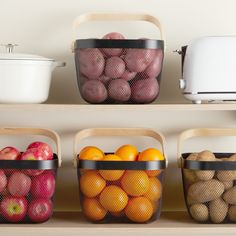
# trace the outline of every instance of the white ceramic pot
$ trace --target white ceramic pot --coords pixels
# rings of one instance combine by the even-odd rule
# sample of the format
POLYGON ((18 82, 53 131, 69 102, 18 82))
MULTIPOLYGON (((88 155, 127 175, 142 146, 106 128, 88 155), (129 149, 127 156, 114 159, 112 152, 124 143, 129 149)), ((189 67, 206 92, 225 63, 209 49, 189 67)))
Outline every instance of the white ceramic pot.
POLYGON ((46 101, 48 97, 51 81, 51 76, 52 72, 56 67, 60 67, 65 66, 65 63, 57 62, 55 60, 34 55, 26 54, 22 54, 12 53, 12 50, 15 45, 10 44, 6 45, 8 52, 0 55, 0 103, 41 103, 46 101))

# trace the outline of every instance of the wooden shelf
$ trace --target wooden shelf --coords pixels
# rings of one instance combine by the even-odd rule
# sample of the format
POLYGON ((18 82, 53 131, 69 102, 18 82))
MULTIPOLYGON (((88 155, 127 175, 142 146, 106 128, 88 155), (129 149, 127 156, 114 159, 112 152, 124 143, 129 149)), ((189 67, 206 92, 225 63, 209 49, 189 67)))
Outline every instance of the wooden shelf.
POLYGON ((82 109, 91 110, 110 110, 108 111, 115 110, 141 110, 146 109, 144 110, 158 111, 156 110, 163 111, 219 111, 232 111, 236 110, 236 103, 223 103, 219 104, 164 104, 157 104, 135 105, 129 105, 131 104, 123 105, 109 105, 111 104, 103 105, 81 104, 0 104, 0 111, 7 110, 41 110, 45 111, 52 110, 84 110, 82 109))
POLYGON ((42 224, 29 224, 25 225, 9 224, 0 225, 0 234, 6 236, 17 234, 17 236, 25 235, 44 236, 54 235, 61 236, 68 236, 72 235, 74 236, 78 235, 83 236, 87 235, 90 236, 94 235, 98 236, 102 235, 103 236, 109 235, 116 236, 116 235, 129 236, 133 235, 138 236, 149 236, 153 235, 168 236, 178 235, 183 236, 197 236, 202 235, 206 236, 211 235, 219 235, 236 236, 236 224, 198 224, 191 220, 186 212, 168 212, 162 213, 161 219, 152 223, 146 224, 93 224, 85 221, 80 212, 78 213, 59 212, 54 214, 53 218, 47 222, 42 224))

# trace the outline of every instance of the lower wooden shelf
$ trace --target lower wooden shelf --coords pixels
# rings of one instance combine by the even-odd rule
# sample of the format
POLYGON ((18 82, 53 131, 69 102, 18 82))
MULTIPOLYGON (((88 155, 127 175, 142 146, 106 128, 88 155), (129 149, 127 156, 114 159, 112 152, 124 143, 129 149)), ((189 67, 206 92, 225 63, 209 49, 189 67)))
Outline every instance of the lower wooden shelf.
POLYGON ((6 236, 15 235, 19 236, 23 235, 46 236, 52 235, 63 236, 74 236, 78 235, 85 236, 85 235, 90 236, 94 235, 99 236, 107 236, 105 235, 114 236, 118 235, 127 236, 131 236, 132 234, 136 236, 143 235, 147 236, 156 235, 164 236, 189 235, 193 236, 198 235, 202 235, 206 236, 211 235, 224 235, 231 236, 236 235, 236 224, 220 224, 216 225, 212 224, 197 224, 191 220, 186 212, 164 212, 159 220, 148 224, 93 224, 86 221, 83 217, 81 213, 75 212, 57 212, 48 222, 41 224, 26 224, 22 225, 12 224, 4 224, 0 226, 0 234, 6 236))

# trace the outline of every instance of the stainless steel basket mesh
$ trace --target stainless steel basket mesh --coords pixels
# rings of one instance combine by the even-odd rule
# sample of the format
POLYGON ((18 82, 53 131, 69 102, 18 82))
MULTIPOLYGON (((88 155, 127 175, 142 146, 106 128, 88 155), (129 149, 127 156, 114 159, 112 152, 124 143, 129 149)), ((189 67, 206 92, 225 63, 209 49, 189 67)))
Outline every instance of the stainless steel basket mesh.
MULTIPOLYGON (((163 179, 164 169, 149 169, 151 165, 144 162, 116 161, 84 161, 80 160, 78 164, 78 177, 81 207, 84 215, 89 221, 100 223, 145 223, 153 221, 160 218, 163 187, 163 179), (85 167, 91 167, 88 169, 85 167)), ((161 163, 164 168, 165 161, 156 161, 151 164, 157 167, 161 163)))

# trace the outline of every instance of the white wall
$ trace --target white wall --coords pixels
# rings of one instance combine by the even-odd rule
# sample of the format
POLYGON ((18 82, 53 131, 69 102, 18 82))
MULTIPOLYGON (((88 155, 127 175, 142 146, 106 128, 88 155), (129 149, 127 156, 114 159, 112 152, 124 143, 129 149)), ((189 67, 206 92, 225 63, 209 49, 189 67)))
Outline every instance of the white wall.
MULTIPOLYGON (((70 51, 71 42, 75 37, 72 30, 72 22, 77 15, 87 12, 96 11, 130 11, 147 12, 160 18, 166 32, 167 46, 162 82, 162 89, 159 103, 175 103, 186 102, 178 90, 178 80, 180 76, 180 57, 171 52, 187 44, 194 38, 206 35, 227 35, 236 34, 236 16, 235 12, 236 2, 232 0, 195 0, 121 0, 117 1, 111 0, 69 0, 65 1, 53 0, 6 0, 1 0, 0 17, 0 43, 16 43, 20 45, 15 52, 20 52, 37 54, 67 62, 67 68, 59 69, 54 73, 48 103, 80 103, 79 92, 77 86, 73 55, 70 51)), ((73 135, 77 130, 89 127, 136 126, 150 127, 163 132, 168 140, 168 155, 170 159, 170 166, 167 172, 165 184, 165 209, 183 209, 183 202, 180 173, 176 166, 176 137, 184 129, 193 127, 224 126, 230 127, 235 126, 235 112, 197 112, 171 111, 167 112, 150 110, 121 110, 103 111, 99 109, 69 109, 65 111, 58 109, 23 109, 9 109, 1 109, 0 126, 40 126, 54 129, 60 133, 62 138, 63 157, 64 163, 63 167, 59 172, 57 196, 57 208, 66 210, 78 208, 78 197, 76 173, 71 164, 73 135), (63 200, 65 194, 68 201, 63 200), (176 197, 173 199, 173 191, 176 197)), ((112 24, 104 27, 95 27, 87 25, 88 29, 81 27, 77 33, 77 37, 96 35, 100 36, 108 31, 120 29, 127 35, 142 37, 147 35, 152 37, 159 33, 145 24, 127 25, 112 24), (103 29, 103 33, 97 30, 103 29)), ((212 147, 217 149, 217 144, 212 147)))

